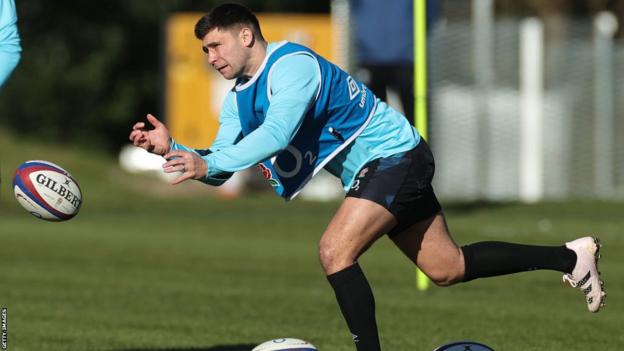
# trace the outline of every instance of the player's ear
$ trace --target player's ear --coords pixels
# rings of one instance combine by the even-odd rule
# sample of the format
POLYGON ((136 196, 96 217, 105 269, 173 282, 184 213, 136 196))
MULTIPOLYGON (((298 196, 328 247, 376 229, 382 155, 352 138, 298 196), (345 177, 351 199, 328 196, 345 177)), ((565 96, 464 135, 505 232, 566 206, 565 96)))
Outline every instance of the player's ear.
POLYGON ((254 36, 253 31, 249 28, 247 27, 243 27, 240 32, 239 36, 245 46, 249 47, 253 45, 254 40, 254 36))

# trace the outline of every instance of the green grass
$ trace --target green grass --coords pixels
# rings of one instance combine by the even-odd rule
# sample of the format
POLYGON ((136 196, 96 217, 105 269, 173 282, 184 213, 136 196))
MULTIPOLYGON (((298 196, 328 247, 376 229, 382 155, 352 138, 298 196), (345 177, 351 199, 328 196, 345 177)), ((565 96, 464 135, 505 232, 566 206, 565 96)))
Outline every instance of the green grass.
MULTIPOLYGON (((317 262, 317 241, 338 203, 321 204, 298 201, 287 204, 271 195, 257 195, 234 201, 218 200, 202 187, 186 186, 175 188, 150 178, 125 174, 116 168, 115 160, 92 152, 17 140, 0 132, 2 179, 0 205, 0 306, 8 308, 9 350, 187 351, 244 351, 266 340, 278 337, 296 337, 309 340, 323 351, 354 350, 330 288, 317 262), (13 198, 10 182, 14 168, 22 161, 35 158, 56 162, 70 170, 79 181, 85 196, 84 206, 77 217, 65 223, 42 222, 23 211, 13 198)), ((458 204, 446 206, 449 224, 459 245, 478 240, 501 240, 555 245, 587 233, 598 233, 604 243, 601 267, 609 294, 606 308, 598 314, 587 313, 581 293, 562 286, 560 273, 542 271, 476 281, 447 288, 433 287, 424 294, 416 291, 414 268, 386 238, 379 241, 360 261, 376 294, 378 320, 384 350, 431 350, 446 342, 468 339, 483 342, 499 350, 614 350, 624 346, 622 294, 624 279, 618 269, 624 265, 622 232, 624 204, 590 201, 532 205, 506 204, 458 204)))

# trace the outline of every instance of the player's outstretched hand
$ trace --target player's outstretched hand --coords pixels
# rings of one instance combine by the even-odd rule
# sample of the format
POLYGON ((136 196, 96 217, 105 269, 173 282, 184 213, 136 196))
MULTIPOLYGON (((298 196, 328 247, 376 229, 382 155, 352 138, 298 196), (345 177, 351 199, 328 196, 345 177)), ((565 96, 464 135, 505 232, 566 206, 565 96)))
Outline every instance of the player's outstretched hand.
POLYGON ((153 129, 148 129, 144 122, 137 122, 132 128, 129 138, 133 145, 140 147, 152 153, 163 156, 170 150, 170 136, 168 130, 162 122, 149 113, 146 117, 148 121, 153 127, 153 129))
POLYGON ((177 150, 166 153, 163 157, 168 160, 162 166, 165 173, 182 172, 181 176, 173 180, 171 184, 175 185, 189 179, 194 179, 198 180, 203 178, 206 176, 208 169, 206 161, 196 154, 194 153, 180 150, 177 150))

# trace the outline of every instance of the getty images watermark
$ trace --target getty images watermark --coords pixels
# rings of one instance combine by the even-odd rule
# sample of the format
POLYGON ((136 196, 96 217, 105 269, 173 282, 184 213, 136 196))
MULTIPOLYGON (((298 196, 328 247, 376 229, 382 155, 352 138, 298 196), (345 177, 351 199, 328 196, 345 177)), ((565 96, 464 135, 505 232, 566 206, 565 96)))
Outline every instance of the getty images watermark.
POLYGON ((0 346, 2 350, 6 350, 8 348, 7 321, 8 311, 7 313, 7 308, 3 307, 2 309, 1 307, 1 341, 0 346))

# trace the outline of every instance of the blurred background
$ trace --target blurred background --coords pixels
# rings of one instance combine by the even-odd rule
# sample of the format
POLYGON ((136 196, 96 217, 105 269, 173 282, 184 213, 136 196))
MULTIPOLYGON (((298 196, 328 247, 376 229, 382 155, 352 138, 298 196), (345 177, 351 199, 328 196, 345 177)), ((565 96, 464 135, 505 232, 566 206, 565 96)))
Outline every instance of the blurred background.
MULTIPOLYGON (((624 12, 623 1, 592 0, 522 1, 498 0, 427 0, 429 138, 438 161, 436 187, 441 197, 463 200, 533 200, 578 197, 624 198, 624 141, 617 137, 623 131, 624 59, 622 20, 624 12)), ((150 1, 146 0, 91 2, 17 0, 18 26, 23 50, 21 62, 0 92, 0 127, 17 136, 29 136, 117 155, 125 145, 129 127, 150 111, 166 121, 177 140, 195 147, 208 147, 215 135, 221 98, 232 84, 213 72, 206 63, 191 29, 199 16, 220 2, 216 1, 150 1)), ((376 66, 403 66, 402 82, 388 88, 387 101, 413 119, 413 105, 409 100, 412 78, 412 1, 395 1, 385 5, 373 1, 347 0, 300 2, 272 0, 242 2, 260 14, 263 30, 271 41, 286 39, 308 45, 372 86, 376 66)), ((249 176, 232 182, 236 188, 250 182, 249 176)), ((340 190, 328 193, 339 196, 340 190)))
MULTIPOLYGON (((328 351, 352 351, 352 343, 331 290, 318 265, 317 241, 340 202, 297 201, 287 206, 253 170, 242 172, 218 191, 194 181, 172 187, 163 181, 160 157, 151 158, 127 145, 130 127, 150 112, 164 120, 177 140, 193 147, 209 147, 216 132, 222 96, 232 84, 213 72, 192 32, 196 20, 221 1, 171 0, 82 1, 16 0, 22 51, 19 64, 0 90, 0 307, 8 308, 9 350, 86 351, 248 351, 255 345, 275 337, 301 337, 328 351), (79 215, 63 224, 40 221, 26 212, 14 200, 10 177, 20 163, 34 158, 52 161, 66 168, 79 182, 85 199, 79 215), (218 196, 238 199, 223 202, 218 196)), ((388 240, 381 240, 360 260, 375 291, 383 345, 387 350, 429 350, 453 340, 478 340, 500 350, 616 350, 624 344, 621 330, 624 300, 622 217, 624 210, 624 44, 624 0, 416 0, 426 4, 428 140, 437 159, 435 186, 458 244, 492 239, 557 246, 580 235, 597 234, 603 241, 601 268, 608 293, 607 308, 597 316, 587 313, 580 292, 559 288, 561 275, 545 271, 477 281, 448 289, 432 287, 424 293, 416 289, 413 267, 388 240)), ((369 85, 395 108, 414 120, 413 0, 335 0, 313 1, 259 0, 242 2, 258 13, 265 36, 272 42, 286 39, 308 45, 369 85)), ((342 191, 336 180, 320 175, 300 197, 326 200, 341 199, 342 191)))

